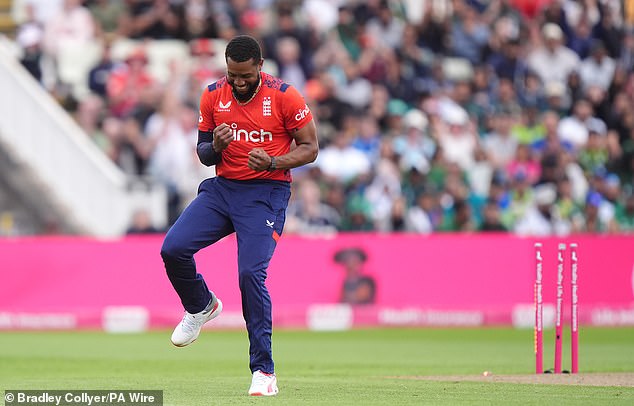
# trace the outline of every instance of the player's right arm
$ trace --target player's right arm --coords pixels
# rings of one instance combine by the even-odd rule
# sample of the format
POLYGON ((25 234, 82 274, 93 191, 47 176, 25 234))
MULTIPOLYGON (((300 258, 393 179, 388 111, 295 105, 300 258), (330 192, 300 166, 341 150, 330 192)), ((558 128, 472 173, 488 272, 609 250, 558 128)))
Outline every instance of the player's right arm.
POLYGON ((222 123, 216 127, 211 131, 199 131, 197 147, 197 153, 201 162, 202 163, 207 166, 215 165, 221 162, 222 152, 233 140, 233 135, 228 124, 222 123))
POLYGON ((213 117, 213 103, 211 95, 211 91, 207 90, 203 92, 200 101, 200 112, 198 128, 197 154, 201 163, 206 166, 210 166, 215 165, 221 162, 222 152, 231 140, 227 141, 227 136, 225 132, 230 134, 230 128, 224 123, 216 127, 213 117))

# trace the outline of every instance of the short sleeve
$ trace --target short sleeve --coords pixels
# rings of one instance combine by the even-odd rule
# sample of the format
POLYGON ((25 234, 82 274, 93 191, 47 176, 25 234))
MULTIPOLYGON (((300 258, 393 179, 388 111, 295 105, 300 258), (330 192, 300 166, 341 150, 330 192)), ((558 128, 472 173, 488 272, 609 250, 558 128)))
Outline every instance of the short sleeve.
POLYGON ((284 115, 284 127, 290 132, 296 131, 302 128, 312 120, 312 114, 302 95, 292 86, 288 86, 283 94, 282 110, 284 115))
POLYGON ((213 117, 213 111, 211 99, 211 92, 205 90, 201 96, 200 101, 198 127, 199 131, 212 131, 216 126, 213 117))

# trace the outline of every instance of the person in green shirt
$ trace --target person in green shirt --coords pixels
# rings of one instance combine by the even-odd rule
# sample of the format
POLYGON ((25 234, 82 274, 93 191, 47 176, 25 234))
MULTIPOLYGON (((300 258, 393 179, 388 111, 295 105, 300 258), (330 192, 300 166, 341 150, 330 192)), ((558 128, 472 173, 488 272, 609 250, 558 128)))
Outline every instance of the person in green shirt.
POLYGON ((615 208, 615 216, 618 227, 620 232, 634 233, 634 193, 626 197, 625 203, 618 202, 615 208))

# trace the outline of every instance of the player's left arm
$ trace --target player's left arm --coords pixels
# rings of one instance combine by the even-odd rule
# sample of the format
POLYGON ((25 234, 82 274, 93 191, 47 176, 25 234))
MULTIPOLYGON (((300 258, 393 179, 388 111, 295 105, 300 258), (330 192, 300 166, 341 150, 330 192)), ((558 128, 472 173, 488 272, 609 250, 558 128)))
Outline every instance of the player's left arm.
POLYGON ((248 168, 258 171, 281 169, 289 169, 297 167, 313 162, 317 158, 319 146, 318 145, 316 126, 312 118, 308 123, 301 128, 296 130, 293 135, 296 147, 286 154, 277 156, 270 156, 261 148, 255 148, 249 152, 248 168))

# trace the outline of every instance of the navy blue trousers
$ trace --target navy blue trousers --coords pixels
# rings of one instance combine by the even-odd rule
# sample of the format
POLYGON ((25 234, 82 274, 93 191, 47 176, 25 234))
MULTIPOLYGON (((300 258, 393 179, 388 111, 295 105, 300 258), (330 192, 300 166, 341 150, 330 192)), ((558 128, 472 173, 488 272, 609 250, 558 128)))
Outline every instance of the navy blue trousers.
POLYGON ((242 309, 249 337, 250 367, 252 372, 259 370, 266 373, 274 373, 271 345, 272 323, 272 309, 270 296, 265 284, 267 269, 285 222, 285 213, 290 195, 290 186, 289 182, 261 180, 239 181, 218 177, 204 180, 199 187, 197 196, 183 212, 167 233, 161 251, 167 274, 185 309, 190 313, 202 312, 212 297, 202 275, 197 272, 193 254, 235 231, 237 236, 239 284, 242 301, 242 309))

